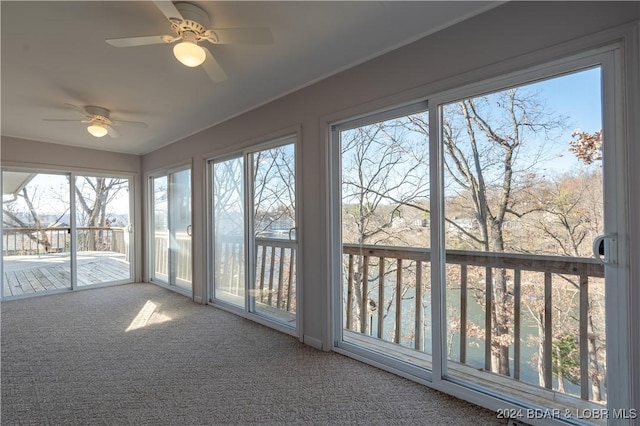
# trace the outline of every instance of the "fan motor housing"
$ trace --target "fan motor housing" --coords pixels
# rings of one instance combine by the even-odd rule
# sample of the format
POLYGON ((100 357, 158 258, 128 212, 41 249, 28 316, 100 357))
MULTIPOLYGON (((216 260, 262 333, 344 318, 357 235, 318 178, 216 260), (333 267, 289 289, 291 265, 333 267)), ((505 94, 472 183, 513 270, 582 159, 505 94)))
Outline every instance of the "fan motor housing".
POLYGON ((211 24, 209 16, 206 11, 199 7, 193 4, 189 3, 184 3, 180 2, 174 4, 176 8, 181 14, 185 21, 191 21, 191 24, 199 25, 202 29, 201 31, 205 31, 211 24))
POLYGON ((85 106, 85 110, 89 115, 103 117, 108 119, 110 112, 108 109, 102 107, 96 106, 85 106))

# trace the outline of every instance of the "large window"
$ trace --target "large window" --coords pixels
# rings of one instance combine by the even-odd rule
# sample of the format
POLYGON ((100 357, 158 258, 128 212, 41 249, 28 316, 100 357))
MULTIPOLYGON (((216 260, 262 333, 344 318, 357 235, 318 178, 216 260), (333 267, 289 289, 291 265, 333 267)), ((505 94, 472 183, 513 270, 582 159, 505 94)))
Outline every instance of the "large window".
POLYGON ((191 237, 192 233, 191 216, 191 169, 177 169, 150 178, 150 190, 153 210, 152 214, 151 229, 152 239, 150 243, 151 252, 150 275, 152 281, 172 287, 187 293, 192 293, 192 244, 191 237))
POLYGON ((334 128, 335 146, 339 148, 341 168, 341 191, 342 291, 342 328, 339 332, 346 344, 372 349, 395 359, 411 359, 413 363, 428 368, 431 360, 424 355, 431 353, 431 328, 430 261, 429 257, 430 237, 428 114, 426 102, 353 122, 346 122, 334 128))
POLYGON ((605 208, 625 202, 617 197, 623 180, 616 162, 620 151, 616 148, 614 115, 602 111, 614 111, 610 54, 583 57, 502 80, 500 84, 486 83, 435 96, 424 103, 333 125, 332 156, 334 175, 333 219, 340 227, 333 262, 341 271, 335 284, 334 302, 339 304, 334 326, 337 349, 379 362, 440 386, 447 381, 502 396, 506 399, 558 409, 597 410, 607 403, 612 381, 606 361, 618 350, 613 344, 620 332, 606 323, 621 312, 609 303, 626 285, 624 269, 616 259, 620 247, 614 235, 625 231, 617 210, 605 208), (605 285, 605 279, 618 283, 605 285))
POLYGON ((6 169, 2 171, 3 200, 2 225, 3 275, 2 297, 20 296, 95 285, 131 281, 133 276, 133 239, 130 200, 131 196, 130 177, 46 172, 6 169))
POLYGON ((272 142, 234 157, 212 160, 209 167, 211 194, 211 280, 211 302, 228 304, 284 327, 284 331, 296 328, 297 296, 297 262, 298 256, 295 173, 295 137, 286 137, 272 142))

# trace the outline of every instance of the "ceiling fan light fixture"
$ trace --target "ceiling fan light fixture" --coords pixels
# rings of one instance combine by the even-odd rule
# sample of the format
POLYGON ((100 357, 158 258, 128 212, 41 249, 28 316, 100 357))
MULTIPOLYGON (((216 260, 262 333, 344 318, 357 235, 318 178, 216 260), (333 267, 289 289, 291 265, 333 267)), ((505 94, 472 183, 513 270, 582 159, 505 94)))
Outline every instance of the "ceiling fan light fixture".
POLYGON ((200 65, 204 62, 206 58, 206 54, 205 50, 194 42, 190 41, 182 41, 174 46, 173 51, 176 58, 183 64, 188 67, 195 67, 200 65))
POLYGON ((105 136, 108 132, 107 128, 102 125, 98 123, 93 123, 87 127, 87 131, 93 136, 99 138, 105 136))

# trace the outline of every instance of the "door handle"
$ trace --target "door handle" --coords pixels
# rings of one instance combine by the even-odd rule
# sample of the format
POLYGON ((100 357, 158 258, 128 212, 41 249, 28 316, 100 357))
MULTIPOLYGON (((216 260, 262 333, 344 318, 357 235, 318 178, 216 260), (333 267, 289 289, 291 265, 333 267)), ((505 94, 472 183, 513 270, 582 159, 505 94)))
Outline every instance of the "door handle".
POLYGON ((192 236, 192 225, 188 225, 187 228, 186 232, 188 236, 192 236))
POLYGON ((296 232, 297 231, 297 227, 292 227, 294 228, 290 228, 288 232, 288 238, 290 241, 294 241, 295 240, 291 238, 292 232, 296 232))
POLYGON ((594 256, 600 263, 607 265, 612 265, 617 263, 617 234, 613 233, 611 234, 601 235, 595 238, 593 242, 592 248, 594 256))

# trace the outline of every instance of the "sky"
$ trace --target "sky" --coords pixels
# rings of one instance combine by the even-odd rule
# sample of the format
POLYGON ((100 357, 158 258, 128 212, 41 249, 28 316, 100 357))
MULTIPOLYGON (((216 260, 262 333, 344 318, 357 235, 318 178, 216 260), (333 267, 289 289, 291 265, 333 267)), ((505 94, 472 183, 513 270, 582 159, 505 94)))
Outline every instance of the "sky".
POLYGON ((568 127, 559 138, 562 143, 556 144, 559 149, 555 150, 555 154, 563 154, 562 157, 556 157, 545 163, 547 169, 557 173, 567 172, 580 164, 573 153, 568 150, 568 142, 571 138, 571 133, 576 129, 589 132, 595 132, 602 128, 601 72, 599 67, 590 69, 540 82, 531 85, 530 87, 540 90, 540 94, 547 101, 547 105, 557 113, 568 117, 568 127))

